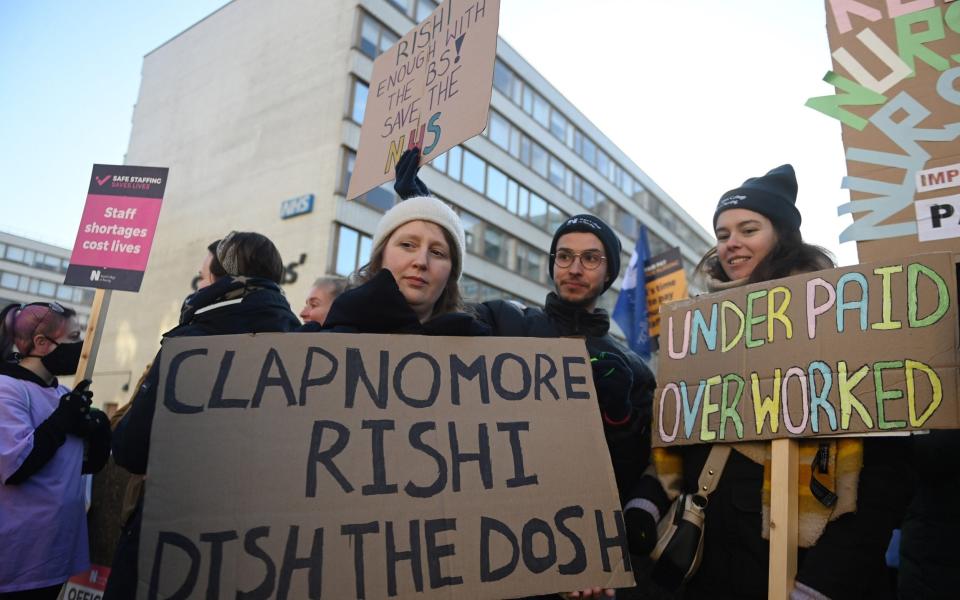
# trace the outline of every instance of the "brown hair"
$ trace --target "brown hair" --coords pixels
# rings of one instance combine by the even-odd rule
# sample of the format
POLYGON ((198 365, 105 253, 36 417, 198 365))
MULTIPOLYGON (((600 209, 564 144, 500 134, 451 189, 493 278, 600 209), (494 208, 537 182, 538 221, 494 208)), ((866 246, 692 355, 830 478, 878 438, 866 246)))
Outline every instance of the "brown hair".
POLYGON ((218 245, 215 255, 218 259, 224 271, 231 276, 259 277, 267 279, 276 283, 281 283, 284 271, 284 267, 280 253, 270 239, 258 233, 252 232, 238 232, 234 231, 225 236, 218 245))
MULTIPOLYGON (((457 279, 451 274, 459 272, 461 258, 457 251, 457 246, 452 236, 444 227, 440 227, 449 248, 452 266, 451 273, 443 290, 435 303, 430 316, 432 318, 448 313, 461 311, 463 306, 461 294, 457 279)), ((370 281, 383 267, 383 255, 386 246, 396 229, 385 236, 379 244, 373 249, 369 262, 361 267, 352 277, 358 285, 370 281)))
MULTIPOLYGON (((773 248, 755 268, 747 280, 747 283, 761 282, 801 273, 833 268, 835 264, 831 254, 824 248, 804 242, 799 230, 784 226, 772 220, 777 239, 773 248)), ((695 269, 695 273, 702 273, 718 281, 727 282, 731 280, 723 269, 715 245, 702 258, 695 269)))
POLYGON ((227 274, 217 257, 217 248, 222 240, 218 239, 208 245, 207 248, 212 257, 209 267, 210 273, 217 278, 227 276, 227 274))

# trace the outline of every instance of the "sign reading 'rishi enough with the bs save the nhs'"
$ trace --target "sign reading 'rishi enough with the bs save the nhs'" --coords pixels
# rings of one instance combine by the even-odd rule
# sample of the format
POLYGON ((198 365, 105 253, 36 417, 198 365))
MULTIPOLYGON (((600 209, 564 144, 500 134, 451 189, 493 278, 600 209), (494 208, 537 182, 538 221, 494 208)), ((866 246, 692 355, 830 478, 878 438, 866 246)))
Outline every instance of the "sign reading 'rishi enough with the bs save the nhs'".
POLYGON ((134 166, 94 165, 87 198, 64 283, 73 286, 112 289, 137 292, 140 288, 157 224, 167 180, 168 168, 134 166))

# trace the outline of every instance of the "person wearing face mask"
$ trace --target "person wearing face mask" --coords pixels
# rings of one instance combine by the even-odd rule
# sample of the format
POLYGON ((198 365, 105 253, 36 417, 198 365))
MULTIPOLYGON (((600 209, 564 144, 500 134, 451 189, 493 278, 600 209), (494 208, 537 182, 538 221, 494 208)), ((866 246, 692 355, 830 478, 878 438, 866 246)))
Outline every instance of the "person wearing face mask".
POLYGON ((459 217, 451 208, 435 197, 419 196, 402 201, 386 212, 376 226, 370 260, 353 277, 358 285, 337 297, 322 324, 310 322, 301 327, 301 332, 324 331, 358 333, 403 333, 427 335, 485 335, 489 331, 470 315, 461 312, 461 299, 458 282, 461 275, 465 235, 459 217))
MULTIPOLYGON (((800 441, 798 569, 791 600, 810 600, 895 597, 887 578, 884 556, 892 531, 900 521, 912 493, 913 477, 907 461, 909 447, 905 438, 844 438, 800 441)), ((833 262, 824 249, 804 243, 800 233, 801 216, 795 205, 798 188, 793 166, 784 164, 759 177, 749 179, 721 197, 713 217, 717 243, 702 259, 697 270, 705 276, 710 292, 834 267, 833 262)), ((767 442, 735 443, 707 502, 702 562, 683 590, 683 598, 740 599, 766 599, 768 590, 770 509, 769 502, 771 444, 767 442)), ((632 549, 648 554, 656 544, 656 524, 679 493, 695 493, 711 444, 654 449, 652 465, 639 482, 625 508, 625 518, 632 549)), ((653 579, 674 588, 682 569, 654 568, 653 579)))
POLYGON ((55 303, 11 304, 0 312, 0 599, 26 598, 57 599, 62 584, 72 575, 89 569, 84 487, 80 475, 100 471, 109 456, 110 430, 106 414, 90 407, 92 394, 86 389, 90 381, 84 381, 72 391, 56 377, 76 373, 82 348, 81 331, 74 311, 55 303))

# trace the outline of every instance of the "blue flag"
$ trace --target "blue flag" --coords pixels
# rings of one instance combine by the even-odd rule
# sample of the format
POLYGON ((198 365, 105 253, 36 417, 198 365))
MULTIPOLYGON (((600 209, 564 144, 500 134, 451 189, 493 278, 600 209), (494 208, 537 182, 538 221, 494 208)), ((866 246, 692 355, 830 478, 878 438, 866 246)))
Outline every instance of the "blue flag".
POLYGON ((641 230, 634 250, 625 273, 619 297, 613 312, 612 317, 625 333, 629 348, 645 359, 649 359, 651 354, 644 266, 650 255, 645 226, 641 225, 641 230))

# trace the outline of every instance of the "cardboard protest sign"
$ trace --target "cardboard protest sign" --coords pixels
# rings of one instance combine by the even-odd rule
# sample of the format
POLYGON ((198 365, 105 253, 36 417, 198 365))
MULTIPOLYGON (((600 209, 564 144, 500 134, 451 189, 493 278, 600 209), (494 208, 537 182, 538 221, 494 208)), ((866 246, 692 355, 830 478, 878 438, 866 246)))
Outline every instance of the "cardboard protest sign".
POLYGON ((649 334, 651 338, 658 336, 660 328, 660 308, 663 304, 688 297, 687 281, 680 253, 679 248, 673 248, 665 252, 650 258, 645 262, 644 269, 646 282, 647 306, 649 325, 649 334))
POLYGON ((140 597, 233 597, 237 591, 278 598, 501 598, 584 588, 589 585, 632 586, 625 530, 593 388, 590 364, 582 341, 522 339, 314 334, 267 334, 169 339, 164 344, 150 456, 140 551, 140 597))
POLYGON ((158 220, 167 179, 168 168, 110 165, 94 165, 87 198, 64 283, 71 286, 101 288, 111 290, 138 291, 142 282, 158 220))
POLYGON ((800 275, 746 286, 665 305, 661 314, 663 328, 658 386, 654 401, 653 446, 942 428, 960 428, 958 405, 958 330, 955 268, 950 253, 932 253, 898 261, 886 261, 800 275))
POLYGON ((922 0, 895 3, 888 0, 826 0, 827 27, 834 67, 823 79, 837 88, 837 95, 809 99, 807 105, 841 121, 848 173, 841 186, 851 191, 851 201, 839 207, 839 214, 852 214, 855 222, 842 233, 840 241, 857 241, 860 260, 864 262, 901 257, 921 252, 944 251, 960 253, 960 147, 960 68, 957 64, 957 50, 960 46, 960 3, 947 0, 922 0))
POLYGON ((499 17, 500 0, 445 0, 425 19, 375 60, 365 110, 357 156, 347 195, 348 200, 394 178, 394 165, 405 150, 417 146, 422 149, 421 164, 428 162, 454 146, 482 132, 486 126, 491 96, 499 17))

